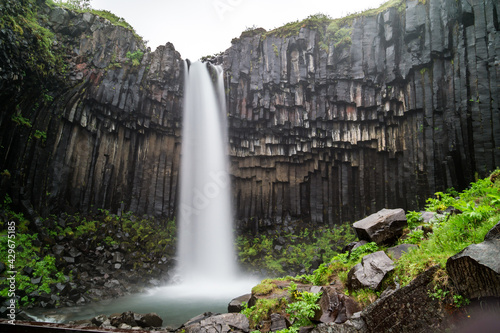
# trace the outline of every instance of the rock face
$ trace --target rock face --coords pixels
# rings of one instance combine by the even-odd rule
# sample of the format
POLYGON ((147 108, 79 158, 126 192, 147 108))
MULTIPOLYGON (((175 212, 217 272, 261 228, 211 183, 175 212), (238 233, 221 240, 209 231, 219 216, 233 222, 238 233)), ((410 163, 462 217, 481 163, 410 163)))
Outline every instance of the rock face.
POLYGON ((66 49, 66 73, 61 74, 64 86, 53 87, 38 96, 34 94, 14 96, 0 93, 1 110, 0 125, 0 164, 2 170, 9 170, 9 191, 14 200, 29 200, 38 211, 55 213, 64 211, 84 213, 99 208, 108 208, 115 212, 127 210, 155 216, 173 217, 176 205, 180 136, 179 132, 182 107, 183 61, 170 43, 151 53, 130 30, 113 25, 107 20, 89 13, 79 14, 60 8, 39 8, 49 17, 48 28, 55 32, 57 47, 66 49), (17 125, 10 119, 17 111, 30 123, 17 125), (145 53, 139 65, 132 64, 129 54, 138 54, 145 53))
MULTIPOLYGON (((290 34, 254 32, 235 40, 223 57, 226 79, 231 167, 237 218, 253 228, 298 218, 317 223, 331 224, 341 221, 354 221, 386 207, 416 208, 432 193, 450 187, 461 188, 473 179, 476 171, 481 177, 500 163, 500 130, 498 78, 500 74, 499 3, 489 0, 431 0, 427 1, 407 0, 400 10, 390 7, 377 14, 359 16, 349 25, 350 41, 340 43, 321 31, 305 26, 290 34)), ((182 110, 183 62, 170 43, 150 53, 130 30, 112 25, 109 21, 88 13, 78 14, 62 9, 43 8, 48 27, 56 36, 55 47, 65 53, 66 73, 60 73, 60 81, 44 81, 37 94, 25 94, 10 83, 31 81, 14 65, 23 59, 2 59, 0 99, 0 195, 7 190, 16 204, 27 199, 42 215, 62 211, 88 211, 103 208, 171 218, 175 215, 180 153, 180 129, 182 110), (139 65, 133 64, 128 53, 135 54, 145 52, 139 65)), ((15 40, 3 38, 2 48, 15 47, 15 40)))
POLYGON ((405 213, 403 209, 392 209, 394 210, 384 209, 380 211, 354 223, 353 227, 359 239, 377 243, 378 245, 392 241, 398 238, 402 235, 404 229, 407 225, 407 221, 405 213))
POLYGON ((347 285, 350 290, 356 289, 369 288, 373 290, 378 290, 385 276, 394 269, 393 261, 386 255, 384 251, 379 251, 365 256, 360 263, 355 266, 349 271, 348 276, 347 285))
POLYGON ((499 3, 491 0, 432 0, 427 1, 405 0, 401 12, 391 7, 375 15, 359 17, 352 22, 351 46, 337 45, 334 39, 325 39, 325 33, 304 27, 296 34, 277 31, 264 36, 259 32, 242 35, 223 56, 229 91, 230 134, 232 163, 238 218, 258 217, 264 224, 268 218, 281 220, 288 216, 298 216, 320 223, 333 223, 339 221, 354 221, 386 207, 417 208, 430 193, 453 186, 459 189, 472 180, 475 171, 484 176, 500 162, 500 139, 499 94, 498 79, 500 72, 499 3))

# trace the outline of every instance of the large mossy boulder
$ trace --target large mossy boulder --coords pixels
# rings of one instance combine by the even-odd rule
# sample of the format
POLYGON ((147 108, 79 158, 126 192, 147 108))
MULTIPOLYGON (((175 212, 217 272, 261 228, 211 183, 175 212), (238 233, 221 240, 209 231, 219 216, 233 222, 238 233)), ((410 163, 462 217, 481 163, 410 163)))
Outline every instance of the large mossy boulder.
POLYGON ((377 243, 378 245, 385 244, 390 244, 397 240, 402 234, 404 229, 407 225, 407 221, 404 209, 382 209, 382 210, 363 219, 354 223, 353 227, 359 239, 377 243))

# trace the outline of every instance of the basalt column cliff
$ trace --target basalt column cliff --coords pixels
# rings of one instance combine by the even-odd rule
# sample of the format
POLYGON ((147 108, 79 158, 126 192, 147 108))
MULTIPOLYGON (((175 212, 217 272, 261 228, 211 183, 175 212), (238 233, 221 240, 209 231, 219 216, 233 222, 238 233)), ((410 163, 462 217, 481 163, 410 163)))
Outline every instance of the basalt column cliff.
POLYGON ((316 223, 334 223, 340 221, 352 221, 383 208, 405 207, 416 209, 424 204, 422 199, 437 191, 452 187, 461 188, 474 179, 475 174, 484 175, 500 164, 500 114, 499 109, 500 55, 499 6, 497 1, 430 0, 424 1, 407 1, 402 6, 331 23, 326 29, 308 28, 315 24, 314 18, 269 32, 259 29, 244 32, 224 55, 229 100, 230 140, 238 218, 258 217, 263 225, 272 220, 299 216, 316 223), (342 36, 340 29, 345 29, 351 37, 342 36))
POLYGON ((31 206, 43 215, 65 211, 82 213, 97 212, 99 208, 110 209, 113 213, 130 210, 137 214, 171 218, 175 216, 180 147, 180 128, 182 108, 183 61, 170 43, 152 52, 146 49, 142 41, 131 29, 113 24, 105 18, 89 13, 76 13, 59 7, 51 8, 42 5, 38 10, 38 16, 46 18, 41 23, 54 33, 53 50, 56 55, 61 54, 64 62, 62 71, 53 78, 43 77, 25 64, 35 55, 25 43, 36 45, 37 31, 26 30, 16 44, 10 36, 16 32, 2 29, 4 43, 0 47, 0 55, 9 57, 1 64, 0 97, 0 169, 2 173, 2 190, 7 190, 15 203, 21 204, 29 213, 31 206))
MULTIPOLYGON (((268 32, 258 29, 244 32, 218 60, 225 67, 233 196, 238 220, 249 222, 245 226, 271 225, 291 218, 325 224, 352 221, 385 207, 417 208, 423 206, 423 198, 452 186, 459 188, 500 165, 500 40, 499 3, 493 0, 393 0, 394 6, 335 21, 318 16, 268 32)), ((49 46, 62 55, 63 70, 52 79, 34 80, 45 69, 33 63, 33 54, 22 51, 37 40, 43 40, 43 34, 20 30, 6 23, 0 31, 0 154, 1 192, 8 192, 14 201, 29 211, 32 207, 43 215, 63 211, 86 212, 103 208, 169 218, 175 217, 181 138, 183 61, 170 43, 150 52, 129 29, 115 25, 97 14, 72 12, 58 7, 50 8, 39 1, 40 23, 55 35, 49 46)), ((4 13, 17 10, 14 0, 4 13)))

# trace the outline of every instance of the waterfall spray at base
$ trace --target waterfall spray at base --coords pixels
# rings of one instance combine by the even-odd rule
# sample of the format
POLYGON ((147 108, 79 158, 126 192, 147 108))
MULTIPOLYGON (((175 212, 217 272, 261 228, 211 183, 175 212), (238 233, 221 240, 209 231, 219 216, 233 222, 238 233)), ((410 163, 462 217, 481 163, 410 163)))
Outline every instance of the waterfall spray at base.
POLYGON ((218 77, 213 81, 206 65, 197 62, 186 68, 183 129, 180 177, 179 230, 178 251, 179 273, 178 282, 148 290, 144 293, 126 296, 121 298, 94 303, 91 306, 61 309, 56 312, 60 319, 55 319, 52 314, 45 314, 45 308, 30 314, 39 321, 66 321, 87 319, 100 314, 108 314, 132 311, 139 313, 155 312, 163 318, 164 325, 177 327, 196 315, 206 312, 222 313, 227 311, 227 305, 231 299, 250 292, 252 287, 259 282, 255 277, 238 277, 234 249, 230 193, 231 187, 228 172, 226 112, 222 71, 219 67, 210 68, 213 75, 218 77))
POLYGON ((180 177, 179 230, 178 252, 179 270, 182 282, 186 283, 234 281, 236 275, 232 223, 233 219, 230 196, 230 180, 228 172, 227 139, 226 117, 222 71, 220 67, 212 67, 212 73, 218 77, 213 81, 206 65, 200 62, 195 62, 186 70, 185 81, 183 126, 180 177))

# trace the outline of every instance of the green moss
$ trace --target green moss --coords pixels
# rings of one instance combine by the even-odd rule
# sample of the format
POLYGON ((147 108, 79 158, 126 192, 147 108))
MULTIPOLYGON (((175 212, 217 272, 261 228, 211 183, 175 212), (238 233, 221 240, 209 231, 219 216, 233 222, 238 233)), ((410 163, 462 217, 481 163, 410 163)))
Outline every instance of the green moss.
POLYGON ((257 285, 252 288, 252 294, 259 295, 259 296, 263 295, 267 295, 273 292, 277 287, 275 283, 270 279, 263 279, 260 284, 257 285))

